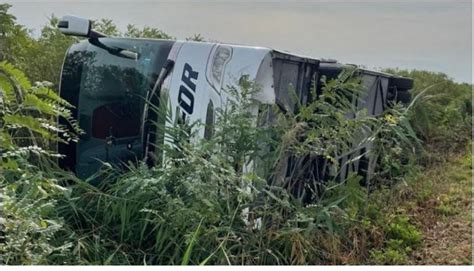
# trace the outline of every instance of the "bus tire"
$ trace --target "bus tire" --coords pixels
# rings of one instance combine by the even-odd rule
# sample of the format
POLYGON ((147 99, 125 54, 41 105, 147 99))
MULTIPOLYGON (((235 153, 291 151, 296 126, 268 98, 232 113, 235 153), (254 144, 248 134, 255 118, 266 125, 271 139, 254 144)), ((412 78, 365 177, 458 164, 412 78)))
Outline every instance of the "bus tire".
POLYGON ((397 94, 397 102, 400 102, 404 104, 409 104, 411 102, 412 96, 411 98, 411 93, 407 91, 398 91, 397 94))
POLYGON ((395 86, 396 86, 398 90, 404 89, 402 90, 408 90, 413 88, 414 84, 413 80, 409 78, 397 77, 392 77, 390 80, 390 85, 395 86))

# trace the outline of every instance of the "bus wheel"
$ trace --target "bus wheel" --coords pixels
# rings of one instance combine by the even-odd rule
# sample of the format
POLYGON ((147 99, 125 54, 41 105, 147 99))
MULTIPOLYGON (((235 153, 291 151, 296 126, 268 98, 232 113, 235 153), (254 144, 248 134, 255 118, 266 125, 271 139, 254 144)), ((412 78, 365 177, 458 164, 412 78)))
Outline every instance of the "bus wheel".
POLYGON ((400 102, 404 104, 409 104, 411 101, 411 93, 407 91, 398 91, 397 94, 397 102, 400 102))
POLYGON ((414 81, 413 80, 409 78, 398 77, 394 77, 390 79, 391 86, 392 85, 393 85, 397 87, 397 89, 406 89, 404 90, 412 89, 414 85, 414 81))

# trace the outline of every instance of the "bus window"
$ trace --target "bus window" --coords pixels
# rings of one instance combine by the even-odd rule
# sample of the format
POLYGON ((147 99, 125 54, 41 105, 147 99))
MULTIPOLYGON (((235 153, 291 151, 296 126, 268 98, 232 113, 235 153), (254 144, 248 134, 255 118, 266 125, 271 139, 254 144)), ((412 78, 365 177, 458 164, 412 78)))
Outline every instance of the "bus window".
POLYGON ((275 83, 276 101, 278 105, 286 110, 294 111, 294 106, 297 101, 295 101, 295 96, 298 92, 299 67, 299 63, 292 61, 280 60, 276 60, 274 67, 275 83))
POLYGON ((205 124, 204 137, 204 138, 208 140, 212 138, 214 131, 214 107, 212 101, 209 101, 209 103, 207 109, 205 124))

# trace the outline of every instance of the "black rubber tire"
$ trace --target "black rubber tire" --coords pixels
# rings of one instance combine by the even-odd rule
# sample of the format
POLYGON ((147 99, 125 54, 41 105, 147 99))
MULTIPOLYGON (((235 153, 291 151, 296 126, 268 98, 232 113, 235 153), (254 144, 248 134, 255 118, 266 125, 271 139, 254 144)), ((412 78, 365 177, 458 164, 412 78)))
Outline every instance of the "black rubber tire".
POLYGON ((409 104, 411 101, 412 100, 411 93, 407 91, 398 91, 397 94, 397 102, 400 102, 404 104, 409 104))
POLYGON ((392 86, 396 86, 398 90, 408 90, 413 88, 414 84, 413 80, 409 78, 399 77, 392 77, 390 80, 390 85, 392 86))

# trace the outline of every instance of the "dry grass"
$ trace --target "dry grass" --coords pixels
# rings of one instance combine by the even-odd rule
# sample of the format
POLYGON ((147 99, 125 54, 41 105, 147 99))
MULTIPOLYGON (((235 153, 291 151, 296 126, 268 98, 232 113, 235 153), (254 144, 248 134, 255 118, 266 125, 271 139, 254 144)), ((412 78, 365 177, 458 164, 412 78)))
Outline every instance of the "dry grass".
POLYGON ((472 264, 472 173, 472 156, 469 150, 464 153, 451 156, 447 162, 432 167, 417 180, 413 191, 419 191, 415 204, 406 203, 405 206, 413 220, 423 232, 423 241, 421 247, 413 252, 410 258, 410 264, 472 264))

